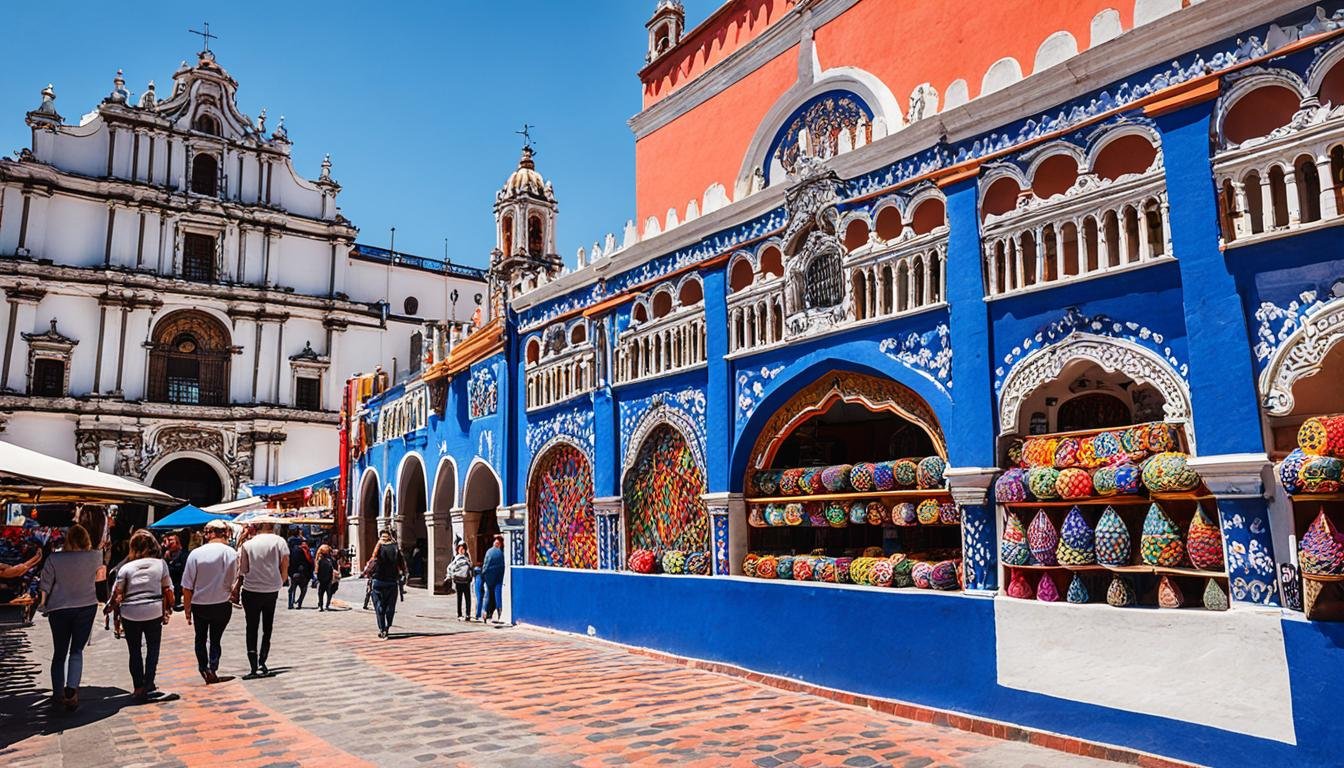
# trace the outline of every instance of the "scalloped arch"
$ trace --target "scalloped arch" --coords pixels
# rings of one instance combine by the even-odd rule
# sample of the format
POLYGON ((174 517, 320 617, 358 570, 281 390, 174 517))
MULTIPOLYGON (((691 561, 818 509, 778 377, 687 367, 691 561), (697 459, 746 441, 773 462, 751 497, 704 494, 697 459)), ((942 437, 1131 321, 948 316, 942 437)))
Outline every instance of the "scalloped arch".
POLYGON ((1332 348, 1344 338, 1344 298, 1340 298, 1326 304, 1303 320, 1300 326, 1278 348, 1261 374, 1259 383, 1263 406, 1269 416, 1281 416, 1291 414, 1295 404, 1293 388, 1297 381, 1320 372, 1325 358, 1332 348))

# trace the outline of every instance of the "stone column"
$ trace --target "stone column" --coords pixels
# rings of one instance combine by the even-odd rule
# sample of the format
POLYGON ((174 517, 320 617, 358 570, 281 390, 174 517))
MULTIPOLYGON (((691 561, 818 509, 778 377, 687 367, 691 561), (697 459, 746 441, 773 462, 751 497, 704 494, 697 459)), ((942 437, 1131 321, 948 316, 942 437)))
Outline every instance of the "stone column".
POLYGON ((453 557, 454 535, 451 512, 437 512, 428 509, 424 514, 427 538, 426 585, 431 594, 447 594, 448 590, 443 587, 448 564, 453 557))
POLYGON ((741 564, 747 552, 748 544, 748 528, 743 494, 737 493, 707 493, 702 496, 710 516, 711 532, 711 572, 714 576, 741 575, 741 564))
POLYGON ((502 586, 502 620, 511 624, 516 622, 513 589, 513 566, 521 565, 524 558, 523 554, 526 546, 525 504, 499 507, 497 511, 499 525, 504 541, 504 548, 507 565, 502 586))
POLYGON ((625 560, 623 526, 623 499, 619 496, 594 498, 593 507, 596 518, 596 530, 598 550, 598 570, 623 570, 625 560))
POLYGON ((961 515, 964 588, 967 592, 992 594, 998 589, 998 518, 991 491, 997 468, 957 467, 947 469, 946 475, 954 502, 959 506, 961 515))
MULTIPOLYGON (((1219 520, 1223 535, 1224 555, 1229 582, 1231 601, 1238 603, 1266 606, 1280 606, 1273 537, 1265 491, 1265 477, 1272 477, 1272 467, 1267 455, 1262 452, 1195 457, 1188 464, 1198 472, 1217 502, 1219 520)), ((1283 524, 1291 527, 1291 514, 1283 524)))

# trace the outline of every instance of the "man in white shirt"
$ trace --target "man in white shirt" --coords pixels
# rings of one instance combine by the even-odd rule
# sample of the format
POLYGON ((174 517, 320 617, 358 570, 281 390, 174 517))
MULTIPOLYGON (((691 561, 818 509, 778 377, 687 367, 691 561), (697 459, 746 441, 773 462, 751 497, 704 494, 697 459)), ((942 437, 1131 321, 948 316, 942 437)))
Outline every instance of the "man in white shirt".
POLYGON ((207 684, 219 682, 217 674, 221 653, 221 637, 231 618, 233 608, 230 601, 231 591, 238 575, 238 553, 226 543, 230 532, 228 524, 221 520, 212 520, 205 525, 204 532, 207 543, 191 551, 187 558, 182 578, 184 613, 187 623, 195 626, 195 651, 200 673, 207 684))
POLYGON ((278 595, 285 583, 285 575, 288 571, 289 547, 284 539, 272 532, 268 531, 249 537, 239 548, 239 577, 234 591, 241 594, 241 602, 245 612, 247 649, 251 671, 244 679, 270 676, 266 664, 270 643, 275 607, 278 595), (257 643, 257 632, 260 623, 262 634, 259 650, 257 643))

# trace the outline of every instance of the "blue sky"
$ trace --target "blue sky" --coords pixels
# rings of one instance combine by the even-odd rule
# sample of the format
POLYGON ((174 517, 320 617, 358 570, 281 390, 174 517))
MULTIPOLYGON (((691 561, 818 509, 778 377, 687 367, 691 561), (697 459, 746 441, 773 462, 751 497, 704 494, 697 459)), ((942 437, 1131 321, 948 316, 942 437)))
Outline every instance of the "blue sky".
MULTIPOLYGON (((513 134, 525 121, 534 125, 538 167, 554 184, 561 207, 559 233, 560 254, 572 264, 575 250, 620 229, 633 212, 633 138, 625 121, 640 109, 640 85, 635 74, 642 65, 648 39, 644 27, 656 0, 514 0, 374 3, 284 2, 185 3, 156 1, 132 3, 82 2, 56 8, 39 2, 6 6, 7 41, 0 49, 0 151, 7 155, 31 141, 23 114, 39 104, 41 87, 54 82, 58 110, 73 124, 111 90, 114 73, 121 67, 135 99, 152 78, 163 95, 180 60, 194 61, 201 39, 186 32, 209 20, 218 62, 239 82, 239 107, 253 117, 266 106, 271 127, 284 114, 299 174, 315 179, 323 153, 331 152, 343 212, 361 229, 360 241, 387 246, 389 226, 397 226, 397 249, 441 259, 447 237, 449 257, 461 263, 484 265, 493 246, 492 197, 517 162, 521 138, 513 134)), ((685 0, 689 27, 704 19, 720 4, 718 0, 685 0)))

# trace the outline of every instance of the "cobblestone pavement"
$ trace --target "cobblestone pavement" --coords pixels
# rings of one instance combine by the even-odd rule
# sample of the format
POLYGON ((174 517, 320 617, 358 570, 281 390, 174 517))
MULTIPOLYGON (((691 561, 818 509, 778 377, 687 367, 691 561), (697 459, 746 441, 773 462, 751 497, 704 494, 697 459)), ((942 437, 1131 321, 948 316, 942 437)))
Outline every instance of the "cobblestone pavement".
MULTIPOLYGON (((161 688, 181 695, 179 700, 136 707, 130 703, 126 645, 96 624, 92 646, 86 651, 81 708, 74 714, 51 714, 46 707, 50 637, 44 619, 31 628, 0 629, 0 765, 13 767, 172 766, 624 766, 628 765, 723 766, 997 766, 1082 767, 1112 765, 1034 746, 906 720, 638 655, 604 644, 518 627, 489 628, 455 621, 452 602, 413 591, 399 609, 392 639, 378 640, 372 613, 358 607, 329 613, 285 610, 281 595, 270 662, 274 677, 205 686, 196 672, 188 628, 178 613, 166 629, 158 681, 161 688)), ((241 610, 227 628, 221 675, 247 672, 241 610)), ((362 596, 362 583, 350 581, 341 586, 347 600, 362 596)))

